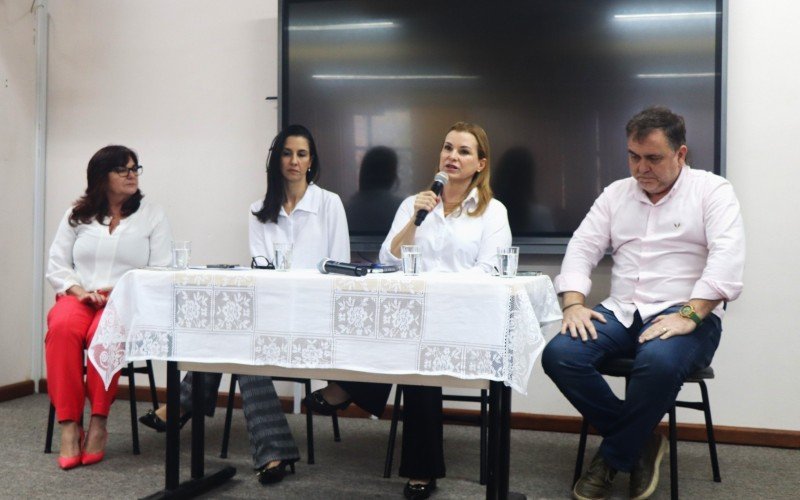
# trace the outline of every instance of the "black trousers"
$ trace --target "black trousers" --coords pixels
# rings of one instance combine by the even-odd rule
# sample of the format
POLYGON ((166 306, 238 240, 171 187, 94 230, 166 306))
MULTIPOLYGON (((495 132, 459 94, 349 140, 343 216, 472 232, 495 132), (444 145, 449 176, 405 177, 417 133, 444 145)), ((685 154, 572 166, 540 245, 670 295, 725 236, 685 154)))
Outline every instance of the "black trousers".
MULTIPOLYGON (((403 415, 402 448, 399 476, 417 479, 445 478, 443 443, 442 393, 441 387, 415 386, 403 386, 403 415)), ((354 382, 336 382, 349 393, 355 404, 379 417, 383 412, 392 385, 354 382)))

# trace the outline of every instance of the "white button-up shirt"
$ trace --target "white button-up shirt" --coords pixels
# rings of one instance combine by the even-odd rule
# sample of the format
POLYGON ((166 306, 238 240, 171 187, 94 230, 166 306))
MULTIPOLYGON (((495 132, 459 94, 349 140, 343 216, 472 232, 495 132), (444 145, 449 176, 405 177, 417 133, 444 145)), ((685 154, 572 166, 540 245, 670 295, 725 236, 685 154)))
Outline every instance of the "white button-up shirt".
POLYGON ((101 224, 94 219, 88 224, 79 224, 74 228, 68 223, 73 208, 68 209, 61 221, 50 249, 47 278, 57 293, 63 293, 76 284, 89 291, 113 287, 122 275, 129 270, 148 266, 166 266, 171 264, 171 229, 162 207, 143 200, 138 210, 120 221, 113 234, 109 234, 109 217, 101 224))
POLYGON ((281 207, 277 223, 262 223, 251 213, 260 211, 263 206, 263 200, 256 201, 250 206, 249 229, 250 252, 252 257, 265 257, 272 262, 274 257, 274 244, 279 243, 293 243, 292 269, 315 268, 322 258, 329 258, 335 261, 350 262, 350 247, 348 227, 343 205, 338 195, 311 184, 290 215, 281 207))
MULTIPOLYGON (((455 211, 445 218, 443 204, 439 203, 416 231, 414 243, 420 246, 422 272, 456 272, 474 270, 491 273, 497 265, 497 248, 511 245, 511 233, 505 206, 493 198, 482 215, 474 217, 468 215, 468 211, 473 210, 478 200, 476 187, 474 188, 463 202, 460 211, 455 211)), ((401 258, 392 254, 390 250, 392 240, 414 216, 414 196, 410 196, 403 201, 398 209, 391 228, 380 250, 380 261, 385 264, 401 264, 401 258)))
MULTIPOLYGON (((561 270, 554 283, 557 292, 576 291, 588 296, 591 286, 590 273, 610 246, 613 261, 610 297, 602 302, 626 326, 630 326, 637 309, 645 322, 668 307, 696 299, 732 301, 741 294, 745 251, 744 231, 738 202, 731 185, 726 179, 708 172, 684 166, 677 180, 667 195, 654 205, 632 177, 614 182, 600 195, 570 241, 561 270)), ((724 312, 721 303, 713 312, 721 318, 724 312)))

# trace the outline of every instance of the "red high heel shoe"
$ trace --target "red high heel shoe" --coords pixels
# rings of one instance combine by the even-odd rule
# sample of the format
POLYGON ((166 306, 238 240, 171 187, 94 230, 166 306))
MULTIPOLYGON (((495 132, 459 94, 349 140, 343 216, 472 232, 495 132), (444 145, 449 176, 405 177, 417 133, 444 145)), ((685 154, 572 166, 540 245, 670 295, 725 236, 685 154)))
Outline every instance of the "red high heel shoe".
POLYGON ((108 438, 108 434, 106 434, 105 441, 103 446, 103 450, 95 453, 86 453, 82 451, 80 462, 84 465, 88 466, 89 465, 95 464, 103 460, 105 453, 105 447, 107 443, 108 438))
POLYGON ((57 460, 59 467, 63 470, 68 470, 76 467, 81 464, 83 455, 83 450, 84 430, 81 428, 79 428, 79 454, 75 456, 67 457, 59 456, 57 460))

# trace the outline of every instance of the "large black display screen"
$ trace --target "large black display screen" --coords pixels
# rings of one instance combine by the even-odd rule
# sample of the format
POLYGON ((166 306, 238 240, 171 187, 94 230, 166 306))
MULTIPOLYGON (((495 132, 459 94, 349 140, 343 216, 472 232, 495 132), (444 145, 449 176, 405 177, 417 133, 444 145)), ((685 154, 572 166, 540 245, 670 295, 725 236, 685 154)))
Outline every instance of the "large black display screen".
POLYGON ((281 6, 281 122, 306 124, 317 138, 322 170, 319 184, 339 194, 347 207, 351 234, 382 239, 400 200, 429 186, 435 172, 442 142, 450 124, 460 120, 478 123, 486 129, 491 143, 491 167, 495 196, 507 206, 515 242, 566 242, 604 186, 628 175, 624 126, 630 116, 654 103, 668 106, 686 118, 690 165, 696 168, 720 172, 720 155, 722 2, 711 0, 665 1, 513 0, 501 1, 429 0, 422 1, 372 0, 284 1, 281 6))

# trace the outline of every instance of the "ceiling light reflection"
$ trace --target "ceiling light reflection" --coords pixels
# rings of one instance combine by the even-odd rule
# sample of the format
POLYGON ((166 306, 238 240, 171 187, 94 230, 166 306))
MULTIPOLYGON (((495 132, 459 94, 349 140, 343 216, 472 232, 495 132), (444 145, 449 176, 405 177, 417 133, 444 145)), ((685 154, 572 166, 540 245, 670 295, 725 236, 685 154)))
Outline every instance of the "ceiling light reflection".
POLYGON ((344 74, 314 74, 311 78, 322 80, 473 80, 481 77, 472 75, 388 75, 344 74))
POLYGON ((349 30, 389 29, 399 27, 399 24, 389 21, 382 21, 380 22, 344 23, 340 24, 314 25, 292 25, 288 26, 288 31, 324 31, 349 30))
POLYGON ((640 21, 663 20, 677 20, 698 19, 713 18, 722 13, 713 11, 702 11, 698 12, 685 12, 663 13, 622 14, 613 15, 615 20, 624 21, 640 21))

